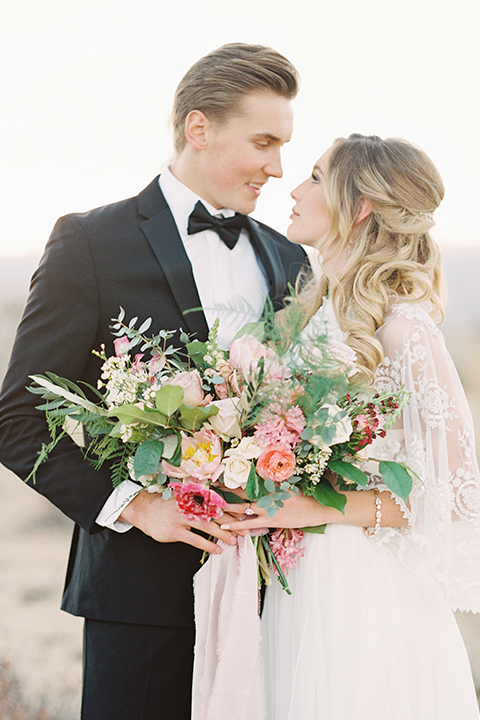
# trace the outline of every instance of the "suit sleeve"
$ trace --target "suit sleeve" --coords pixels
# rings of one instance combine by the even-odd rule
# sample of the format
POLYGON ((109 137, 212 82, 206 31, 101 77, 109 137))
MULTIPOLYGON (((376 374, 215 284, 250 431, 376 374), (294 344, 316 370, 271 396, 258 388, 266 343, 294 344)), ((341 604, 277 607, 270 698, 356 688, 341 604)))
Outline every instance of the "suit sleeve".
MULTIPOLYGON (((30 293, 16 337, 0 398, 0 461, 24 480, 31 471, 43 442, 48 443, 50 439, 44 413, 36 409, 40 399, 25 390, 30 381, 29 376, 50 371, 77 381, 83 378, 87 365, 92 362, 91 352, 95 345, 99 313, 99 300, 95 271, 86 235, 74 217, 59 219, 53 231, 40 264, 33 276, 30 293)), ((95 518, 112 490, 108 467, 96 471, 83 458, 81 451, 70 438, 64 438, 38 470, 34 488, 88 532, 99 531, 95 518)))

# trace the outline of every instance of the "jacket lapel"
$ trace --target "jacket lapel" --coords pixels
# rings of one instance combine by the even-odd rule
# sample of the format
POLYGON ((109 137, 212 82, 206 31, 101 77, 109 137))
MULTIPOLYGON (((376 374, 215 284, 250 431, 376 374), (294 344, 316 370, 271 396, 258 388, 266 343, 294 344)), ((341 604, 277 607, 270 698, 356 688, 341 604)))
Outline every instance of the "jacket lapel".
POLYGON ((278 250, 270 235, 252 218, 247 218, 247 227, 252 245, 260 260, 266 272, 269 282, 269 296, 273 304, 275 312, 283 307, 283 300, 287 284, 287 275, 278 250))
POLYGON ((164 273, 176 302, 182 313, 196 309, 184 315, 186 330, 198 339, 206 339, 208 332, 208 327, 195 283, 191 265, 180 237, 171 212, 158 185, 158 177, 139 195, 139 212, 146 218, 140 225, 164 273))

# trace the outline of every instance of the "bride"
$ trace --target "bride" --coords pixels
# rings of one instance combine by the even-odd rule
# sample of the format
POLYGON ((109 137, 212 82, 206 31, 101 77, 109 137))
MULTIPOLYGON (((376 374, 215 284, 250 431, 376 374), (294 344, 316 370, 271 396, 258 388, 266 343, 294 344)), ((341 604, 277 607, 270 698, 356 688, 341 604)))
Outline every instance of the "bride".
POLYGON ((408 506, 383 486, 374 462, 367 465, 370 478, 367 489, 348 493, 345 513, 321 506, 314 498, 292 496, 273 518, 267 518, 263 509, 253 504, 254 515, 229 526, 239 532, 263 526, 302 527, 328 523, 325 535, 305 533, 304 555, 287 577, 292 594, 288 596, 276 582, 267 589, 262 623, 264 649, 268 720, 469 720, 480 718, 469 663, 452 609, 480 611, 480 480, 474 448, 472 422, 461 383, 434 320, 442 317, 442 287, 439 251, 428 233, 433 224, 432 215, 445 193, 439 173, 424 152, 402 140, 353 135, 336 141, 316 163, 311 177, 291 193, 295 203, 287 236, 292 241, 317 248, 325 278, 320 282, 312 279, 295 299, 304 316, 306 339, 324 329, 334 338, 343 340, 355 351, 360 372, 380 390, 398 390, 404 386, 412 396, 395 427, 371 446, 371 457, 405 462, 416 474, 408 506))

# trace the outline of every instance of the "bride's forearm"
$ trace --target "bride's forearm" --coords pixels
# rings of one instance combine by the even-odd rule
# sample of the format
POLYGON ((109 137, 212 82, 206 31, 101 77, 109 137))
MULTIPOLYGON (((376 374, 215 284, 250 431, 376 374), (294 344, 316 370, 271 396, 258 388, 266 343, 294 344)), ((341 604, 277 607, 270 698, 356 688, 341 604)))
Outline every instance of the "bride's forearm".
MULTIPOLYGON (((316 499, 292 493, 289 499, 284 502, 284 506, 275 513, 272 517, 268 517, 265 511, 252 502, 252 510, 257 514, 251 520, 248 516, 238 522, 233 522, 228 526, 233 532, 261 527, 291 528, 308 527, 325 524, 346 524, 363 527, 374 527, 376 523, 376 493, 372 490, 352 491, 345 492, 346 502, 344 513, 332 508, 321 505, 316 499)), ((408 521, 404 516, 401 509, 388 491, 378 492, 381 503, 381 526, 403 527, 408 525, 408 521)), ((229 505, 225 510, 229 513, 229 505)), ((231 510, 235 512, 234 505, 231 510)))
MULTIPOLYGON (((347 500, 344 514, 332 508, 325 508, 326 513, 331 519, 324 521, 328 523, 339 523, 365 527, 373 527, 376 523, 376 493, 372 490, 366 491, 350 491, 345 493, 347 500)), ((390 527, 405 527, 409 524, 400 507, 392 496, 390 492, 386 491, 377 492, 381 502, 380 508, 381 514, 380 525, 390 527)))

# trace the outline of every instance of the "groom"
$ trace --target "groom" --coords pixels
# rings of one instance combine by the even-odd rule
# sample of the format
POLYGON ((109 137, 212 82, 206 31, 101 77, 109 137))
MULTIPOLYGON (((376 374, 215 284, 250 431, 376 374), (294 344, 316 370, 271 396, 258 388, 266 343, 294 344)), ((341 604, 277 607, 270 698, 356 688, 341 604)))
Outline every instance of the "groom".
MULTIPOLYGON (((262 46, 233 44, 219 48, 197 62, 182 79, 175 95, 173 118, 176 154, 173 163, 136 197, 80 214, 66 216, 57 222, 31 285, 31 291, 18 332, 0 400, 0 460, 23 479, 29 475, 40 448, 49 438, 42 411, 36 410, 37 398, 25 391, 30 375, 50 372, 96 386, 101 364, 92 351, 105 342, 107 355, 114 354, 109 326, 122 305, 127 319, 153 317, 152 334, 162 329, 184 330, 204 341, 220 305, 226 306, 239 296, 245 298, 257 320, 268 295, 279 309, 288 284, 294 282, 306 259, 302 250, 271 229, 249 218, 266 181, 282 175, 280 152, 292 132, 291 101, 299 89, 295 68, 276 51, 262 46), (235 216, 232 229, 220 227, 214 215, 235 216)), ((132 500, 132 491, 139 487, 128 480, 113 493, 109 468, 93 469, 70 439, 64 438, 39 469, 34 487, 76 522, 62 606, 67 612, 85 617, 83 720, 189 720, 194 634, 192 579, 204 550, 219 553, 219 548, 198 530, 235 545, 235 537, 214 523, 189 523, 181 517, 174 501, 143 491, 132 500)), ((220 340, 226 347, 246 317, 221 316, 220 340)))

